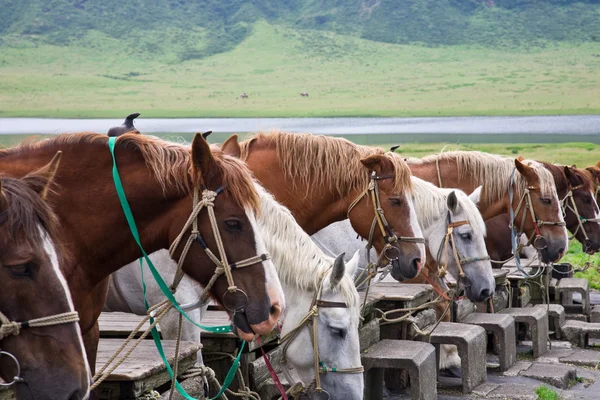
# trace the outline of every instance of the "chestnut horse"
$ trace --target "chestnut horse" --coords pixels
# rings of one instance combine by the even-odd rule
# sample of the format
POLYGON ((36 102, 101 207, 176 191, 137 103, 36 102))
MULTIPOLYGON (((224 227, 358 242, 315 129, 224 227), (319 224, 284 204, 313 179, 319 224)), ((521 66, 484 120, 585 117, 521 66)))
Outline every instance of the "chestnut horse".
POLYGON ((274 132, 259 134, 239 145, 235 134, 223 144, 223 150, 231 154, 240 154, 261 184, 274 195, 276 199, 290 210, 299 224, 308 234, 312 234, 334 222, 349 218, 354 230, 373 245, 380 256, 379 266, 392 264, 392 275, 396 280, 410 279, 417 275, 425 258, 425 253, 422 235, 411 197, 412 191, 411 173, 406 164, 401 158, 377 148, 356 145, 345 139, 307 134, 274 132))
POLYGON ((90 374, 77 317, 65 279, 60 269, 65 260, 57 235, 58 221, 45 200, 59 159, 57 155, 51 164, 21 179, 2 177, 0 181, 0 281, 2 285, 0 299, 0 376, 7 385, 13 386, 18 399, 84 399, 89 396, 90 374))
POLYGON ((511 207, 515 212, 515 225, 518 230, 525 233, 530 240, 541 238, 539 247, 543 247, 540 252, 542 261, 546 263, 558 261, 565 253, 568 243, 568 237, 552 175, 540 163, 529 160, 520 161, 485 153, 473 151, 454 151, 426 157, 422 159, 409 159, 408 163, 413 174, 438 186, 459 188, 470 193, 479 185, 483 185, 482 193, 479 205, 483 218, 488 219, 510 211, 511 207), (514 195, 511 204, 509 194, 511 190, 514 195))
MULTIPOLYGON (((589 171, 573 167, 563 166, 542 162, 545 168, 552 172, 559 198, 562 202, 567 229, 582 243, 585 252, 592 254, 600 250, 600 236, 599 209, 595 199, 596 187, 593 176, 589 171)), ((486 221, 486 225, 490 233, 486 239, 489 252, 494 254, 495 260, 504 260, 510 258, 512 254, 512 247, 510 243, 510 232, 508 216, 502 215, 486 221)))
MULTIPOLYGON (((188 219, 198 226, 198 234, 202 240, 191 240, 189 250, 183 262, 182 271, 205 286, 215 273, 215 266, 206 249, 233 264, 265 252, 262 238, 256 234, 254 213, 258 206, 258 197, 248 170, 239 160, 212 149, 199 133, 195 136, 191 149, 150 137, 126 133, 115 140, 115 157, 144 248, 149 253, 168 247, 182 232, 187 239, 190 234, 188 219), (191 211, 197 212, 201 204, 213 205, 217 226, 213 229, 204 209, 190 220, 191 211), (224 254, 217 250, 216 233, 222 237, 224 254), (201 187, 203 199, 201 203, 194 201, 201 187)), ((61 226, 57 240, 64 244, 69 256, 64 266, 64 272, 69 284, 75 307, 80 316, 80 322, 90 366, 94 367, 99 334, 97 320, 105 301, 107 280, 110 274, 141 256, 141 252, 133 238, 117 196, 112 176, 113 162, 105 136, 91 133, 63 135, 36 143, 0 150, 0 170, 18 176, 23 176, 45 164, 60 149, 63 153, 63 161, 56 174, 55 182, 61 189, 60 193, 49 193, 48 200, 54 207, 61 226)), ((275 325, 283 304, 282 290, 272 263, 266 256, 244 268, 232 268, 230 277, 219 276, 210 291, 221 302, 231 286, 231 280, 246 296, 243 312, 235 312, 234 322, 241 337, 248 340, 271 331, 275 325)), ((173 257, 179 258, 185 246, 177 246, 173 257)))
POLYGON ((587 167, 585 168, 585 172, 592 180, 594 187, 596 200, 599 205, 600 203, 600 161, 593 166, 587 167))

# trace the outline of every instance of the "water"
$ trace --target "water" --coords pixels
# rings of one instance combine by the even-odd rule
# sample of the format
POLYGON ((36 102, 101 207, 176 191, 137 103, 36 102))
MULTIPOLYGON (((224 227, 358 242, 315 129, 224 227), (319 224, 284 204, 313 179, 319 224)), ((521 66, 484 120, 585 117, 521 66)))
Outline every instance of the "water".
MULTIPOLYGON (((157 119, 140 117, 134 122, 139 131, 170 137, 181 137, 185 140, 189 140, 195 132, 211 130, 215 132, 212 137, 214 141, 222 141, 232 133, 241 133, 263 131, 274 129, 295 132, 306 132, 344 136, 358 143, 373 144, 412 142, 450 142, 495 143, 533 142, 538 143, 565 142, 589 142, 600 143, 600 115, 584 115, 578 116, 489 117, 390 118, 209 118, 157 119)), ((0 118, 0 135, 6 135, 1 142, 10 143, 20 140, 26 134, 50 135, 67 132, 90 131, 105 133, 110 127, 122 124, 123 119, 52 119, 30 118, 0 118)))

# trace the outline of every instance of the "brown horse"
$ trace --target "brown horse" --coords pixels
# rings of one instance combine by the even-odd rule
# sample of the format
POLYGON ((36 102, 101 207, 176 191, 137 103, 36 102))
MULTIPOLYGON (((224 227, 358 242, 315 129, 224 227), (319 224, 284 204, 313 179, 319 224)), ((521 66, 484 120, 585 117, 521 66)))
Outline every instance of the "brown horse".
POLYGON ((585 173, 591 178, 593 183, 596 196, 597 203, 600 204, 600 160, 599 162, 594 165, 595 166, 586 167, 585 169, 585 173))
POLYGON ((0 279, 2 285, 0 300, 0 376, 6 382, 14 382, 13 386, 18 399, 84 399, 89 395, 90 372, 85 354, 80 330, 70 293, 60 268, 65 261, 57 231, 58 221, 45 200, 59 157, 55 157, 53 164, 32 173, 21 179, 2 177, 0 183, 0 279), (39 326, 39 318, 48 318, 51 326, 39 326))
MULTIPOLYGON (((105 301, 107 279, 112 272, 140 257, 141 253, 130 232, 115 190, 112 175, 113 162, 107 144, 108 138, 104 135, 82 133, 67 135, 0 151, 0 170, 18 176, 23 176, 47 162, 59 148, 63 153, 63 161, 54 180, 61 189, 60 194, 50 193, 48 199, 54 205, 61 227, 58 238, 70 255, 64 269, 80 319, 90 366, 94 366, 99 333, 97 320, 105 301)), ((127 134, 117 138, 115 151, 116 161, 145 250, 150 253, 170 246, 183 229, 194 207, 193 191, 208 188, 217 192, 206 192, 206 205, 212 202, 227 261, 235 263, 264 252, 262 238, 255 234, 254 212, 257 208, 258 198, 249 172, 239 160, 211 150, 199 133, 195 136, 191 149, 146 136, 127 134)), ((280 285, 271 262, 259 260, 244 268, 231 267, 234 284, 247 295, 244 311, 235 313, 234 323, 240 336, 245 339, 253 339, 255 334, 269 333, 275 325, 283 302, 280 285)), ((204 240, 193 240, 183 264, 183 271, 205 286, 214 275, 215 265, 206 252, 206 247, 219 256, 214 232, 203 209, 197 217, 199 233, 204 240)), ((221 302, 230 285, 224 276, 219 276, 210 292, 221 302)), ((178 259, 184 246, 178 246, 174 255, 178 259)), ((184 239, 192 232, 188 227, 184 239)))
MULTIPOLYGON (((545 168, 551 172, 556 185, 558 197, 562 201, 567 229, 582 243, 585 252, 592 254, 600 250, 600 224, 594 220, 599 217, 599 210, 595 199, 596 187, 592 173, 588 170, 542 162, 545 168)), ((488 233, 486 241, 490 255, 496 260, 506 260, 512 256, 512 247, 510 241, 510 232, 508 216, 502 215, 486 221, 488 233)))
POLYGON ((354 230, 364 238, 369 238, 380 256, 379 265, 392 265, 392 276, 398 280, 413 278, 419 272, 421 264, 425 259, 424 245, 415 242, 413 238, 422 236, 412 201, 412 186, 410 170, 402 159, 380 149, 356 145, 344 139, 324 136, 274 132, 267 134, 261 133, 239 145, 235 134, 223 144, 223 151, 241 155, 262 185, 272 193, 278 201, 290 209, 298 223, 308 234, 312 234, 334 222, 349 218, 354 230), (381 210, 377 214, 375 207, 381 210))
POLYGON ((515 226, 529 237, 544 237, 540 242, 545 242, 541 254, 542 261, 547 263, 559 260, 566 250, 568 236, 565 227, 556 190, 552 176, 541 164, 531 160, 521 161, 480 152, 455 151, 418 159, 409 159, 408 162, 413 174, 439 186, 459 188, 469 193, 481 184, 483 187, 479 207, 485 220, 504 213, 508 213, 511 206, 515 211, 515 226), (514 192, 512 204, 509 200, 509 190, 514 192))

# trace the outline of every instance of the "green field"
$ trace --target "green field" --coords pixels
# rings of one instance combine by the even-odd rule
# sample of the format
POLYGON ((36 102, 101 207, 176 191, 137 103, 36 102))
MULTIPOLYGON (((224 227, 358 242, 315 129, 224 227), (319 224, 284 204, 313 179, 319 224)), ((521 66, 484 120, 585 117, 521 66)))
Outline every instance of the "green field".
MULTIPOLYGON (((600 42, 550 44, 507 49, 459 46, 431 47, 382 43, 324 31, 304 30, 258 22, 251 27, 252 33, 231 51, 200 59, 181 60, 174 57, 174 51, 149 53, 139 50, 150 45, 140 36, 138 46, 125 51, 122 42, 97 31, 87 31, 73 44, 61 47, 10 37, 3 38, 5 45, 0 52, 0 116, 82 117, 120 117, 135 110, 148 117, 416 116, 583 114, 600 114, 600 42), (247 101, 237 98, 242 91, 250 95, 247 101), (299 97, 301 91, 307 91, 311 97, 299 97)), ((202 40, 204 33, 198 33, 198 41, 202 40)))

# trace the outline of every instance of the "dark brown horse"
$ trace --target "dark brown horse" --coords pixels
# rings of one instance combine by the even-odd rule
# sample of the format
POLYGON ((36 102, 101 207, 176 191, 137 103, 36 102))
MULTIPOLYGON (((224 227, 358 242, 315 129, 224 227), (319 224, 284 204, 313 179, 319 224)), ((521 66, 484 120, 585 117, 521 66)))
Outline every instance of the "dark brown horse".
POLYGON ((53 163, 20 179, 1 177, 0 185, 0 281, 2 285, 0 299, 0 377, 6 382, 11 382, 18 376, 13 385, 17 399, 82 399, 88 396, 91 376, 84 350, 81 334, 70 293, 60 268, 65 262, 58 233, 58 221, 45 199, 60 157, 55 157, 53 163), (40 318, 50 318, 51 326, 37 326, 40 318), (20 365, 20 374, 16 369, 20 365))
POLYGON ((409 165, 413 174, 438 186, 459 188, 470 194, 478 185, 483 185, 482 193, 479 205, 483 218, 488 219, 503 214, 508 214, 511 206, 515 211, 515 226, 529 237, 539 236, 544 238, 546 246, 541 252, 543 262, 553 262, 559 260, 566 250, 568 237, 561 210, 552 175, 538 162, 527 160, 523 162, 485 153, 457 151, 418 159, 409 159, 409 165), (514 196, 511 204, 509 200, 509 190, 513 190, 514 196), (529 202, 532 207, 526 207, 529 202))
MULTIPOLYGON (((573 167, 563 166, 542 162, 545 168, 551 172, 557 189, 557 193, 563 204, 567 229, 583 244, 584 251, 591 254, 600 250, 600 224, 594 220, 599 217, 599 210, 595 198, 596 188, 593 175, 590 171, 573 167)), ((506 260, 512 256, 512 246, 510 240, 511 236, 508 217, 504 215, 486 220, 487 232, 486 244, 491 257, 495 260, 506 260)))
POLYGON ((392 264, 392 276, 398 280, 415 277, 425 257, 424 244, 414 243, 413 238, 422 236, 411 197, 412 187, 410 171, 402 159, 380 149, 356 145, 344 139, 324 136, 273 132, 269 134, 261 133, 239 145, 234 135, 223 144, 223 150, 232 154, 240 154, 261 184, 273 194, 278 201, 290 209, 298 223, 308 234, 312 234, 334 222, 349 218, 354 230, 364 238, 372 237, 372 243, 380 255, 380 265, 392 264), (379 217, 374 210, 375 195, 385 217, 382 224, 377 222, 371 234, 374 219, 379 217))
MULTIPOLYGON (((54 179, 61 192, 48 194, 48 202, 54 206, 61 227, 57 239, 62 243, 69 255, 63 269, 70 287, 75 307, 79 314, 88 358, 93 369, 99 334, 97 320, 105 300, 107 279, 112 272, 140 257, 141 253, 130 232, 115 190, 112 175, 113 162, 107 144, 108 138, 104 135, 82 133, 61 136, 33 144, 26 144, 0 151, 0 171, 17 176, 24 176, 46 164, 59 149, 63 152, 62 162, 54 179)), ((192 213, 194 192, 207 188, 220 193, 213 200, 217 223, 228 261, 234 263, 264 252, 262 239, 255 234, 253 212, 257 209, 258 199, 250 174, 241 162, 216 150, 212 152, 200 133, 195 136, 191 149, 146 136, 127 134, 117 138, 115 151, 117 164, 145 250, 149 253, 168 247, 180 233, 192 213)), ((281 288, 271 262, 267 260, 232 270, 234 284, 247 295, 246 310, 235 314, 234 321, 242 338, 253 339, 255 334, 269 333, 276 324, 282 302, 281 288)), ((193 240, 182 271, 205 286, 215 273, 215 265, 204 249, 205 245, 218 255, 216 240, 205 210, 198 215, 199 232, 205 240, 193 240)), ((220 302, 230 286, 224 276, 220 276, 210 291, 220 302)), ((184 247, 180 245, 173 256, 178 259, 184 247)), ((191 232, 191 228, 184 234, 186 239, 191 232)))

